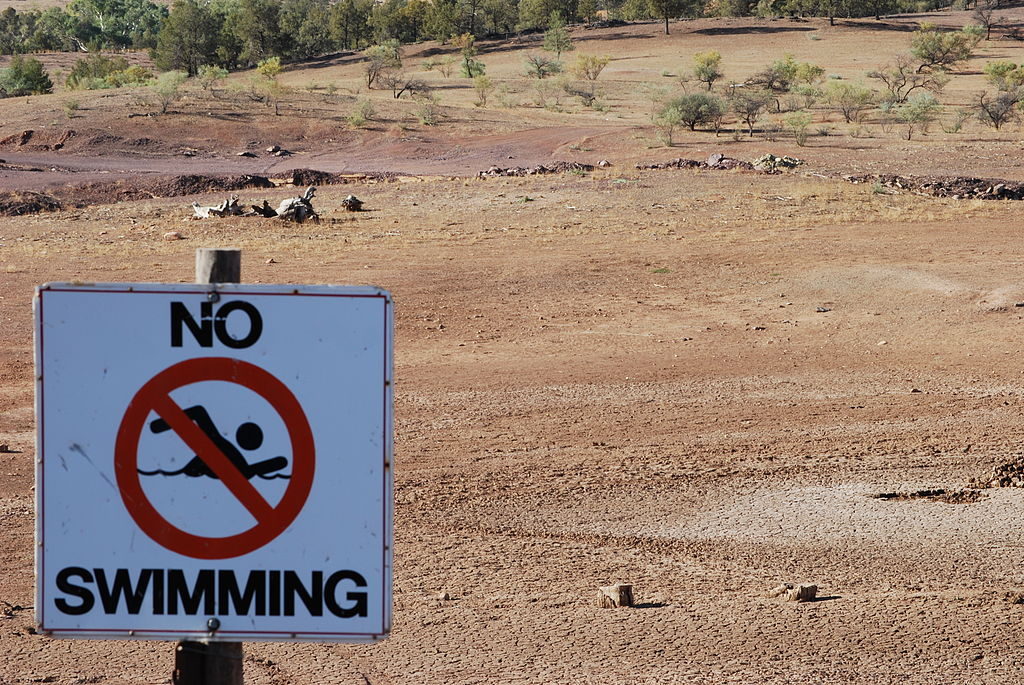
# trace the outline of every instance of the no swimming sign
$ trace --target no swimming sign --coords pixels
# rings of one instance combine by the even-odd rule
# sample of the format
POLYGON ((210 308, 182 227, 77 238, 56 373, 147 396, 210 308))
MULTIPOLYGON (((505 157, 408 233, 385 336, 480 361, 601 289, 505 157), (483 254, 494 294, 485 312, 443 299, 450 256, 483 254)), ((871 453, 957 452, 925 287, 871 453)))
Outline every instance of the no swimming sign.
POLYGON ((49 284, 39 288, 36 299, 38 455, 37 478, 37 617, 41 630, 58 637, 241 640, 375 641, 388 635, 391 620, 392 458, 392 311, 389 293, 373 288, 306 286, 107 284, 49 284))

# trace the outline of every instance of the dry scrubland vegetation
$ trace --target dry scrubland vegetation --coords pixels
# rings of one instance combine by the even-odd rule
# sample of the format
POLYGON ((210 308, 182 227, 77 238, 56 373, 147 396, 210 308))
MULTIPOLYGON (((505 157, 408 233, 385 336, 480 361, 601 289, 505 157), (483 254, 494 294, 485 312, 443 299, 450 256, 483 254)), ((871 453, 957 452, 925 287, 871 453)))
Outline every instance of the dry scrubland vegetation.
MULTIPOLYGON (((1019 203, 928 197, 838 178, 845 174, 971 175, 1023 181, 1020 122, 984 123, 977 105, 1019 89, 1015 66, 1024 62, 1024 43, 1007 37, 1021 10, 1008 7, 990 41, 960 31, 974 11, 838 21, 726 18, 643 24, 568 31, 573 50, 544 50, 544 32, 512 38, 402 45, 400 68, 388 43, 305 61, 259 60, 250 70, 167 78, 166 83, 67 89, 78 54, 39 54, 55 93, 0 99, 0 185, 13 192, 81 185, 62 211, 4 218, 0 225, 0 431, 0 641, 0 683, 167 683, 171 648, 158 642, 57 642, 35 634, 32 619, 34 421, 30 292, 45 280, 190 281, 194 246, 242 246, 246 281, 371 283, 392 289, 397 305, 395 633, 376 647, 247 644, 245 668, 248 683, 558 683, 624 685, 663 683, 1020 683, 1024 645, 1019 488, 973 488, 1002 464, 1020 467, 1021 310, 1019 203), (249 172, 285 180, 297 166, 350 173, 352 183, 320 188, 315 201, 324 221, 299 225, 254 218, 189 221, 188 201, 219 202, 226 193, 101 203, 88 184, 117 183, 127 192, 152 176, 249 172), (945 35, 970 43, 970 55, 949 65, 912 66, 938 104, 885 102, 883 83, 868 74, 945 35), (633 164, 717 152, 748 161, 766 152, 801 157, 805 165, 778 175, 708 169, 637 170, 633 164), (474 178, 482 169, 565 160, 595 163, 605 158, 612 166, 545 176, 474 178), (817 583, 824 601, 792 605, 767 595, 781 581, 817 583), (597 609, 596 587, 633 582, 638 608, 597 609), (876 90, 862 110, 841 112, 835 101, 844 85, 876 90), (723 116, 686 120, 695 95, 719 98, 723 116), (767 101, 748 122, 736 114, 744 97, 767 101), (352 192, 365 201, 364 212, 343 212, 340 201, 352 192), (482 63, 484 74, 460 76, 465 60, 482 63), (290 158, 266 154, 269 145, 283 146, 290 158)), ((246 202, 297 194, 283 187, 237 191, 246 202)), ((128 52, 125 66, 156 72, 147 55, 128 52)))

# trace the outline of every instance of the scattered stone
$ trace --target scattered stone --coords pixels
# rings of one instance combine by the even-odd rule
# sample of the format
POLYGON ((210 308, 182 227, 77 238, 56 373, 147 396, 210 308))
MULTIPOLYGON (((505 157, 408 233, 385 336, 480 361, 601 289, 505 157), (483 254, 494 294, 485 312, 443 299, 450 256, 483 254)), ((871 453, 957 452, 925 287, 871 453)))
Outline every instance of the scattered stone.
POLYGON ((346 182, 345 178, 339 174, 312 169, 293 169, 291 183, 296 186, 319 186, 346 182))
POLYGON ((281 150, 280 146, 276 145, 272 145, 272 146, 266 148, 266 152, 272 154, 276 153, 281 150))
POLYGON ((871 183, 881 188, 886 188, 898 191, 905 191, 924 196, 944 197, 956 199, 1024 200, 1024 183, 995 179, 988 179, 972 177, 948 176, 927 177, 884 174, 871 174, 867 175, 845 175, 843 179, 855 184, 864 183, 871 183))
POLYGON ((797 584, 785 582, 773 589, 769 594, 770 597, 783 597, 786 601, 797 602, 810 602, 816 599, 818 589, 817 585, 811 584, 797 584))
POLYGON ((441 601, 450 601, 451 597, 449 593, 445 591, 443 591, 438 594, 437 599, 441 601))
POLYGON ((163 234, 163 240, 167 241, 171 241, 182 240, 183 238, 182 233, 175 231, 170 231, 163 234))
POLYGON ((703 162, 695 160, 679 158, 660 163, 636 164, 635 168, 643 170, 682 168, 697 168, 721 170, 730 170, 734 169, 755 170, 754 166, 748 162, 732 158, 717 153, 709 156, 707 160, 703 162))
POLYGON ((481 178, 492 177, 513 177, 571 172, 588 172, 594 169, 593 165, 576 162, 557 161, 547 165, 539 165, 531 167, 514 167, 504 168, 493 166, 486 170, 478 172, 477 177, 481 178))
POLYGON ((601 168, 607 168, 612 166, 612 164, 607 160, 602 160, 598 162, 597 166, 601 168))
POLYGON ((1017 459, 998 465, 994 468, 989 476, 979 479, 973 480, 971 484, 977 487, 1010 487, 1019 488, 1024 487, 1024 457, 1018 457, 1017 459))
POLYGON ((346 211, 355 212, 361 211, 364 203, 353 195, 348 195, 341 203, 341 205, 346 211))
POLYGON ((1024 604, 1024 592, 1016 591, 1005 592, 1004 598, 1008 603, 1017 605, 1024 604))
POLYGON ((254 153, 250 151, 241 151, 243 152, 238 152, 236 156, 243 157, 254 158, 258 156, 254 153))
POLYGON ((277 157, 283 157, 290 156, 292 153, 286 150, 279 150, 273 153, 273 155, 277 157))
POLYGON ((273 258, 268 258, 265 263, 269 265, 279 263, 273 258))
POLYGON ((598 606, 604 608, 632 607, 634 603, 632 585, 619 583, 609 586, 599 587, 598 606))
POLYGON ((53 196, 42 193, 27 191, 7 191, 0 193, 0 216, 18 216, 58 210, 62 208, 62 203, 53 196))
POLYGON ((818 308, 817 306, 815 312, 820 313, 826 313, 832 311, 832 309, 827 307, 823 307, 819 306, 818 308))
POLYGON ((782 170, 792 170, 804 164, 803 160, 794 157, 786 156, 778 156, 768 153, 759 157, 752 162, 755 169, 771 174, 781 173, 782 170))

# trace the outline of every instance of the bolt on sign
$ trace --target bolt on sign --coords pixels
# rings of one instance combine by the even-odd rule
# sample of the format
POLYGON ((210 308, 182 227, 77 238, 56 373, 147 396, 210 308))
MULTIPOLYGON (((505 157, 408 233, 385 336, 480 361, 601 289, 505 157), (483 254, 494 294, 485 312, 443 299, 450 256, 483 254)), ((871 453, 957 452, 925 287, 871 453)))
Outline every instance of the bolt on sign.
POLYGON ((35 297, 38 441, 37 487, 36 612, 40 630, 55 637, 368 642, 386 638, 391 626, 392 456, 392 309, 390 295, 381 289, 326 286, 55 284, 40 286, 35 297))

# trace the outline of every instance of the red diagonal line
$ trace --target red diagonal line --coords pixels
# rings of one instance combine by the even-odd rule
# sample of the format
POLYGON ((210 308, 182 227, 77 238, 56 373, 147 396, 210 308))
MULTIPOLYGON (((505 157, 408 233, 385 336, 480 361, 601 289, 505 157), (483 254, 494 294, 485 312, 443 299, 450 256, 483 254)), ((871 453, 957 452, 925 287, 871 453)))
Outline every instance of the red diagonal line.
POLYGON ((153 408, 170 426, 174 431, 203 461, 220 479, 231 492, 260 523, 273 516, 275 510, 214 443, 185 413, 169 395, 162 394, 153 400, 153 408))

